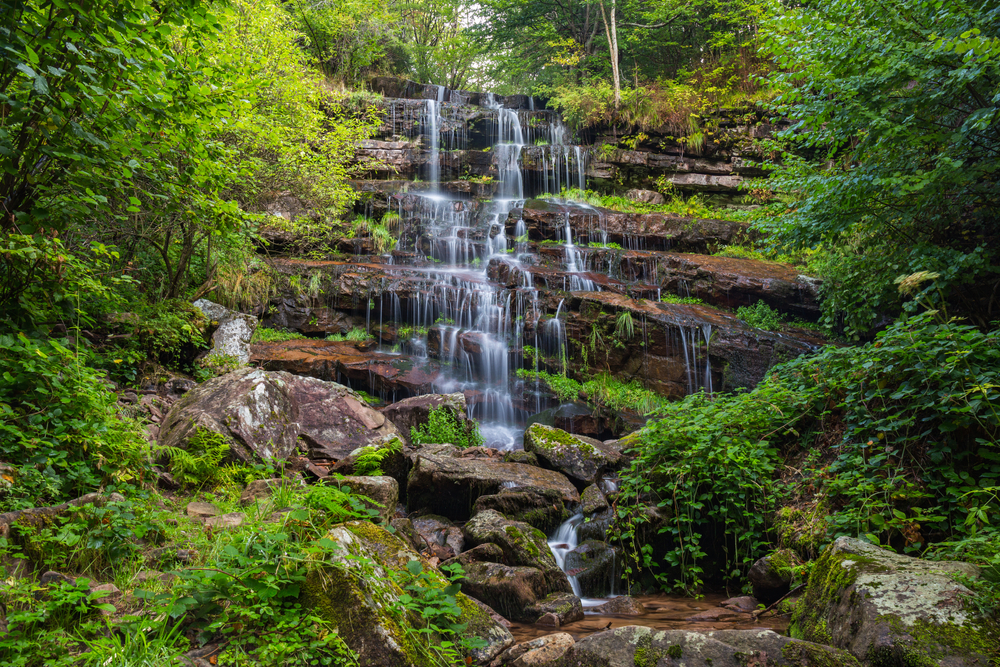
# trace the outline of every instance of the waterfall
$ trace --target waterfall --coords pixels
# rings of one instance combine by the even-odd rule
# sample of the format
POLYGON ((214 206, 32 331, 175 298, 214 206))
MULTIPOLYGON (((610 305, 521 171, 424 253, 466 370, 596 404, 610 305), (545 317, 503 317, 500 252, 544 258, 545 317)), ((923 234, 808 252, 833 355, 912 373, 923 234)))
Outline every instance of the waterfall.
MULTIPOLYGON (((577 530, 583 519, 582 513, 578 513, 559 526, 548 541, 548 546, 554 557, 559 568, 565 572, 565 562, 567 554, 578 546, 578 537, 577 530)), ((582 598, 580 585, 576 577, 567 575, 573 594, 582 598)))
POLYGON ((440 152, 439 148, 440 140, 439 132, 440 102, 443 97, 443 86, 439 91, 438 100, 426 100, 425 122, 424 126, 429 138, 428 178, 432 185, 432 189, 436 190, 440 179, 440 152))

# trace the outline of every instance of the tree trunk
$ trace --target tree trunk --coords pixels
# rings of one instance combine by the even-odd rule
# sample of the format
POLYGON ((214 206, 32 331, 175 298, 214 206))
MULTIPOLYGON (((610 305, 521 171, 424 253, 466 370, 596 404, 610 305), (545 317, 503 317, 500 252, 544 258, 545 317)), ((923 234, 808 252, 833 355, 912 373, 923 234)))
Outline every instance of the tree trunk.
POLYGON ((614 107, 616 112, 619 110, 621 102, 621 85, 619 65, 619 56, 616 25, 616 0, 611 0, 610 21, 602 0, 601 5, 602 17, 609 45, 613 77, 614 95, 614 107))

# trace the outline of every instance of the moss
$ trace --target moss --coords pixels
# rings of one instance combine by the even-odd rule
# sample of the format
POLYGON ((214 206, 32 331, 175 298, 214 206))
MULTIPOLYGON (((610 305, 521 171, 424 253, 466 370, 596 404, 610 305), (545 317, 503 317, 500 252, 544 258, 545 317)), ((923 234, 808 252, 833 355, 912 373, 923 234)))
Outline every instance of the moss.
POLYGON ((588 443, 582 441, 568 433, 559 429, 538 424, 533 424, 530 428, 530 435, 535 446, 542 449, 551 450, 561 447, 568 447, 579 450, 586 458, 594 457, 596 449, 588 443))
POLYGON ((667 655, 672 658, 677 659, 682 658, 682 647, 676 644, 668 647, 667 651, 667 655))
POLYGON ((638 638, 633 660, 635 667, 655 667, 662 657, 668 655, 668 652, 652 647, 652 634, 644 634, 638 638))
POLYGON ((855 657, 846 651, 804 642, 789 642, 782 647, 782 655, 784 659, 796 667, 858 667, 859 663, 855 657))
POLYGON ((876 620, 886 623, 899 638, 892 645, 869 650, 865 660, 873 667, 894 667, 899 664, 908 667, 937 666, 941 660, 959 655, 969 664, 976 662, 977 655, 988 657, 995 654, 1000 643, 1000 639, 995 630, 983 627, 971 620, 961 625, 951 623, 939 624, 920 619, 911 625, 904 625, 898 617, 882 616, 876 620))
MULTIPOLYGON (((540 552, 534 541, 520 531, 517 526, 509 525, 504 526, 504 531, 511 540, 512 544, 516 547, 523 548, 526 553, 533 558, 539 557, 540 552)), ((532 529, 536 534, 532 536, 537 540, 540 535, 543 542, 546 536, 536 529, 532 529)))
POLYGON ((859 561, 859 557, 842 553, 833 553, 832 548, 828 548, 816 563, 809 578, 805 593, 792 618, 789 632, 792 637, 819 643, 832 644, 832 638, 827 629, 825 616, 828 606, 839 600, 844 590, 853 584, 857 575, 856 567, 842 567, 843 560, 859 561))

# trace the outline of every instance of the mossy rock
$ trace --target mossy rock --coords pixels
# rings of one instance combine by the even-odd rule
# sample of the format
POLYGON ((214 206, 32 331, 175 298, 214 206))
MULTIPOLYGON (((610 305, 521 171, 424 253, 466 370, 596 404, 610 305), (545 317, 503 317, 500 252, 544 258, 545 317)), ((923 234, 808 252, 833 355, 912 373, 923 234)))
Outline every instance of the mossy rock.
POLYGON ((580 485, 589 485, 595 483, 602 473, 608 470, 616 470, 625 463, 625 457, 613 448, 605 446, 599 441, 570 434, 560 429, 534 422, 526 431, 524 437, 524 450, 534 453, 543 467, 562 472, 580 485))
POLYGON ((966 607, 963 600, 973 593, 956 580, 957 576, 976 578, 979 569, 966 563, 928 561, 893 553, 858 539, 842 537, 827 548, 813 568, 806 590, 793 615, 790 632, 794 636, 843 648, 871 667, 926 666, 968 667, 988 665, 1000 642, 995 630, 966 607))
POLYGON ((661 667, 665 665, 682 665, 692 667, 860 667, 859 663, 849 652, 779 635, 769 630, 730 630, 702 633, 683 630, 656 630, 642 626, 625 626, 590 635, 570 647, 558 664, 562 666, 585 667, 661 667))
POLYGON ((622 561, 615 548, 601 541, 593 540, 586 540, 566 555, 565 568, 576 577, 581 589, 581 594, 586 597, 604 597, 616 593, 621 593, 620 573, 622 561))
POLYGON ((506 618, 515 621, 531 623, 538 619, 538 614, 530 609, 548 594, 548 583, 544 574, 536 568, 521 566, 511 566, 500 563, 488 562, 473 562, 466 567, 463 588, 470 596, 488 605, 506 618))
POLYGON ((534 568, 542 572, 547 584, 541 595, 553 592, 571 592, 571 587, 565 574, 558 566, 548 546, 545 534, 526 523, 512 520, 493 510, 487 510, 477 514, 463 528, 467 544, 471 546, 488 543, 494 543, 502 549, 506 562, 513 566, 524 566, 534 568))
MULTIPOLYGON (((437 664, 428 651, 425 636, 418 631, 427 626, 419 614, 405 609, 399 600, 405 593, 398 580, 410 561, 418 561, 431 576, 431 583, 444 589, 449 583, 429 563, 400 539, 371 522, 351 522, 334 528, 326 536, 341 548, 311 569, 306 580, 305 597, 308 604, 335 629, 348 646, 359 655, 360 664, 390 667, 430 667, 437 664)), ((481 637, 488 645, 484 648, 471 651, 469 656, 476 663, 487 662, 513 643, 512 635, 486 612, 460 592, 456 597, 462 612, 462 621, 470 623, 465 635, 481 637)))
POLYGON ((604 511, 610 507, 603 493, 597 485, 593 484, 585 488, 581 494, 582 512, 585 517, 591 517, 604 511))
POLYGON ((521 491, 502 489, 500 493, 482 496, 475 501, 475 512, 477 513, 492 509, 511 519, 527 523, 540 530, 550 532, 570 517, 570 513, 559 494, 549 491, 521 491))

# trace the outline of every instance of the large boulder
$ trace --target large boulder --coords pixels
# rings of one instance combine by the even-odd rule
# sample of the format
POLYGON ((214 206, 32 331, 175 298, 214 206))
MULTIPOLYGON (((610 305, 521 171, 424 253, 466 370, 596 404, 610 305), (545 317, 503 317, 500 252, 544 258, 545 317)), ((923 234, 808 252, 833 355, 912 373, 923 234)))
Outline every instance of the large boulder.
POLYGON ((814 667, 819 666, 860 667, 860 663, 846 651, 781 636, 769 630, 730 630, 702 633, 680 630, 659 631, 643 626, 624 626, 590 635, 571 646, 553 667, 656 667, 668 665, 683 665, 687 667, 814 667))
POLYGON ((584 619, 584 613, 581 599, 571 593, 551 593, 528 608, 530 612, 539 618, 551 613, 561 626, 584 619))
MULTIPOLYGON (((427 640, 419 631, 426 628, 426 621, 419 614, 404 607, 400 599, 408 593, 401 585, 410 561, 418 561, 429 578, 424 584, 445 589, 449 584, 429 563, 397 537, 370 522, 351 522, 332 529, 326 537, 340 546, 308 574, 305 587, 306 601, 358 655, 360 664, 384 667, 429 667, 437 664, 421 644, 427 640)), ((475 665, 487 663, 513 643, 513 635, 477 603, 462 593, 456 593, 456 601, 461 611, 461 621, 469 624, 463 636, 479 637, 486 642, 486 647, 469 651, 468 656, 475 665)))
POLYGON ((559 567, 547 543, 547 539, 544 533, 526 523, 510 520, 494 510, 486 510, 478 514, 465 524, 463 529, 467 544, 474 546, 489 543, 495 544, 503 550, 506 563, 518 566, 526 566, 538 569, 544 574, 548 585, 548 592, 571 592, 570 584, 565 574, 559 567))
POLYGON ((1000 644, 996 631, 976 616, 966 603, 972 592, 956 580, 955 576, 978 577, 978 568, 962 562, 932 562, 890 552, 858 539, 841 537, 826 549, 813 568, 803 597, 796 606, 790 630, 794 636, 843 648, 871 667, 888 667, 898 665, 946 665, 950 667, 986 666, 1000 644))
POLYGON ((476 423, 468 417, 466 398, 462 392, 450 394, 426 394, 405 399, 392 404, 382 410, 383 414, 389 419, 409 438, 413 428, 422 426, 428 423, 430 412, 434 410, 444 410, 454 417, 470 433, 476 429, 476 423))
POLYGON ((233 359, 237 365, 246 365, 250 360, 250 343, 259 321, 254 316, 233 311, 219 304, 203 299, 198 299, 192 305, 199 308, 210 322, 209 329, 212 333, 212 348, 207 356, 214 357, 224 357, 233 359))
POLYGON ((607 448, 599 441, 572 435, 562 430, 535 422, 524 433, 524 450, 535 453, 543 467, 562 472, 581 485, 593 485, 605 470, 614 470, 624 464, 625 460, 620 453, 609 447, 607 448))
POLYGON ((523 464, 420 454, 414 457, 407 484, 407 498, 410 509, 426 508, 433 512, 455 520, 464 520, 468 518, 477 498, 481 496, 498 494, 502 488, 546 494, 552 493, 564 504, 574 506, 580 502, 580 496, 573 484, 562 474, 523 464))
POLYGON ((229 442, 231 454, 238 461, 285 460, 299 447, 306 448, 311 459, 341 459, 360 446, 381 442, 398 434, 396 427, 380 413, 367 406, 362 397, 350 389, 336 383, 284 373, 244 368, 208 381, 188 392, 175 403, 162 422, 159 437, 159 445, 187 449, 191 438, 201 429, 220 434, 229 442))

